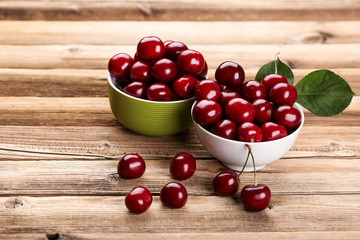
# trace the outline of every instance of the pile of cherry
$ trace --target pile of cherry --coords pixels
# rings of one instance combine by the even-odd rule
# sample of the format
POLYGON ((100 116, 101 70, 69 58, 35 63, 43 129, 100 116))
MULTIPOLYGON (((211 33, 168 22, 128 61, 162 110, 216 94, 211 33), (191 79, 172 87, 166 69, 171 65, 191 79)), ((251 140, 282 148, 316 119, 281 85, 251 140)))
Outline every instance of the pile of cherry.
POLYGON ((190 98, 194 96, 194 89, 200 79, 205 79, 208 71, 207 63, 201 53, 197 51, 189 49, 184 43, 176 41, 167 41, 163 42, 158 38, 154 36, 150 36, 142 38, 137 45, 137 51, 134 58, 125 53, 119 53, 115 55, 109 60, 108 69, 111 76, 115 78, 125 93, 138 98, 154 101, 171 101, 190 98))

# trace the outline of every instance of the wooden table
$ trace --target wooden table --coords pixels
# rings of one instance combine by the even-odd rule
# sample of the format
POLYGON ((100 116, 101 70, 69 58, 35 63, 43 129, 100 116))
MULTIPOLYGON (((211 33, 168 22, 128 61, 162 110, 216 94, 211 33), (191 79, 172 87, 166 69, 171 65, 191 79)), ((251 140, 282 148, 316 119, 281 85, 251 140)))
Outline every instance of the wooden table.
MULTIPOLYGON (((247 1, 243 0, 213 1, 200 0, 193 2, 185 0, 157 1, 97 1, 79 0, 75 1, 35 0, 11 1, 1 0, 0 8, 0 239, 237 239, 360 239, 360 81, 360 2, 335 0, 293 1, 247 1), (322 118, 305 111, 305 124, 295 144, 284 157, 258 172, 258 180, 270 187, 273 195, 270 207, 263 212, 253 213, 245 211, 237 193, 234 198, 215 196, 211 185, 213 177, 224 167, 203 148, 193 128, 179 135, 157 138, 142 136, 129 131, 119 124, 112 114, 108 103, 106 83, 107 60, 118 51, 134 54, 137 41, 146 35, 156 35, 164 40, 171 39, 183 41, 191 48, 201 51, 209 64, 209 77, 214 78, 215 68, 225 60, 236 61, 244 67, 247 79, 253 79, 259 67, 270 60, 280 51, 280 58, 292 67, 297 81, 313 70, 323 68, 331 69, 346 79, 356 94, 351 104, 343 113, 331 118, 322 118), (186 151, 196 156, 198 168, 194 176, 183 182, 190 194, 185 208, 175 210, 163 207, 159 199, 159 190, 171 179, 168 169, 170 159, 180 151, 186 151), (117 161, 126 153, 138 153, 146 159, 147 170, 142 178, 134 180, 120 180, 116 174, 117 161), (146 213, 139 215, 130 214, 124 204, 124 196, 136 185, 148 186, 154 196, 154 202, 146 213)), ((252 183, 253 173, 246 173, 242 178, 241 186, 252 183)))

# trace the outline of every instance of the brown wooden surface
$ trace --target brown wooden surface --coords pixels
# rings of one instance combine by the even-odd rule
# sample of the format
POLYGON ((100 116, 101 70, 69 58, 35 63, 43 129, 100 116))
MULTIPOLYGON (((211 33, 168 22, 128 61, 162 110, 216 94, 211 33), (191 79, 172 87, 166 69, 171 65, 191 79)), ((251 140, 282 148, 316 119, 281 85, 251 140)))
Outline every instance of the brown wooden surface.
MULTIPOLYGON (((360 2, 334 0, 299 1, 264 1, 204 1, 177 0, 161 1, 117 1, 113 0, 97 1, 80 0, 74 1, 55 1, 24 0, 20 1, 0 1, 0 239, 250 239, 360 239, 360 31, 360 2), (343 113, 330 118, 317 117, 305 110, 305 124, 295 144, 283 158, 258 171, 259 182, 265 183, 271 188, 273 195, 270 207, 261 213, 251 213, 244 210, 237 193, 232 199, 214 195, 211 184, 213 177, 224 167, 203 148, 193 127, 178 135, 156 138, 138 135, 121 126, 112 115, 108 102, 106 84, 107 60, 121 50, 134 55, 136 42, 145 35, 156 35, 164 39, 180 40, 203 53, 209 65, 209 77, 213 79, 216 67, 224 60, 235 60, 245 68, 247 80, 254 79, 257 69, 280 52, 281 59, 293 68, 296 82, 315 69, 329 68, 347 80, 355 94, 353 101, 343 113), (169 160, 180 151, 191 152, 196 158, 198 167, 194 176, 183 182, 190 194, 185 208, 175 210, 163 207, 159 199, 159 193, 163 185, 172 180, 168 170, 169 160), (117 162, 124 154, 135 152, 143 156, 147 164, 147 170, 142 178, 134 180, 121 180, 116 173, 117 162), (148 186, 154 196, 154 202, 146 213, 139 215, 130 214, 123 203, 125 195, 136 185, 148 186)), ((240 186, 252 183, 252 173, 245 173, 240 186)))

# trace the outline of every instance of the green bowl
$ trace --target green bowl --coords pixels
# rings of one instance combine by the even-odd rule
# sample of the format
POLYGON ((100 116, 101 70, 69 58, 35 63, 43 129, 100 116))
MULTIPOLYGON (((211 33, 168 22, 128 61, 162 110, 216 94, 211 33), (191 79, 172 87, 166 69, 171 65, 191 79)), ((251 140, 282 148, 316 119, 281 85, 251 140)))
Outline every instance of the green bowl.
POLYGON ((179 133, 189 128, 192 124, 191 113, 191 107, 196 98, 165 102, 159 102, 146 100, 133 97, 125 93, 117 87, 117 81, 108 74, 108 92, 111 109, 117 120, 125 127, 137 133, 149 136, 165 136, 179 133))

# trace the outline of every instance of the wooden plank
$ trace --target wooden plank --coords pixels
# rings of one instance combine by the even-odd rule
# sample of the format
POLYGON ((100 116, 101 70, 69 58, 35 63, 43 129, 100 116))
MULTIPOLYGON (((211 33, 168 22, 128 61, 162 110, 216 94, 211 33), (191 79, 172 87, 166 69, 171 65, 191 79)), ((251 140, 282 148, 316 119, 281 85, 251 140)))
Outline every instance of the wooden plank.
POLYGON ((335 21, 331 22, 327 21, 277 21, 215 22, 160 22, 118 21, 114 22, 110 21, 53 21, 49 22, 45 21, 0 21, 0 44, 13 45, 41 45, 72 44, 95 45, 120 45, 118 44, 135 45, 143 37, 155 34, 163 40, 171 39, 184 42, 189 45, 228 44, 305 44, 324 43, 328 44, 345 43, 360 43, 360 36, 359 21, 335 21), (210 37, 201 37, 205 33, 209 33, 210 37))
POLYGON ((360 10, 359 3, 355 0, 346 1, 336 0, 327 1, 326 5, 322 0, 310 1, 293 0, 289 3, 280 0, 271 2, 264 0, 254 2, 242 0, 227 0, 225 5, 224 2, 200 0, 195 2, 188 0, 136 1, 115 1, 111 0, 103 1, 44 1, 38 0, 26 1, 0 1, 0 20, 127 20, 163 20, 170 21, 174 20, 197 21, 199 20, 204 21, 223 20, 227 21, 258 20, 317 20, 321 21, 346 20, 359 20, 360 10))
MULTIPOLYGON (((280 52, 282 60, 290 65, 293 68, 298 69, 339 68, 358 68, 360 61, 360 44, 311 44, 307 45, 301 44, 279 45, 248 45, 244 44, 242 45, 189 45, 190 48, 200 51, 204 56, 208 63, 210 68, 215 68, 224 61, 229 60, 237 62, 242 65, 245 69, 257 69, 265 63, 273 60, 275 54, 280 52)), ((26 68, 39 69, 60 68, 83 69, 106 69, 108 61, 113 55, 119 52, 125 52, 132 55, 136 52, 136 44, 132 45, 106 46, 82 45, 48 45, 44 46, 32 45, 0 45, 0 65, 4 68, 26 68)))
POLYGON ((172 233, 188 233, 231 232, 237 231, 246 232, 270 232, 287 232, 338 231, 345 232, 360 228, 360 218, 360 194, 352 195, 301 195, 272 196, 271 208, 259 213, 245 212, 238 196, 234 198, 213 196, 189 196, 187 203, 183 209, 170 209, 162 206, 158 196, 154 196, 154 200, 150 208, 146 213, 139 215, 130 214, 127 210, 124 203, 124 197, 31 197, 21 196, 0 198, 0 232, 8 234, 15 233, 37 233, 82 234, 92 234, 153 233, 167 233, 170 228, 172 233))

